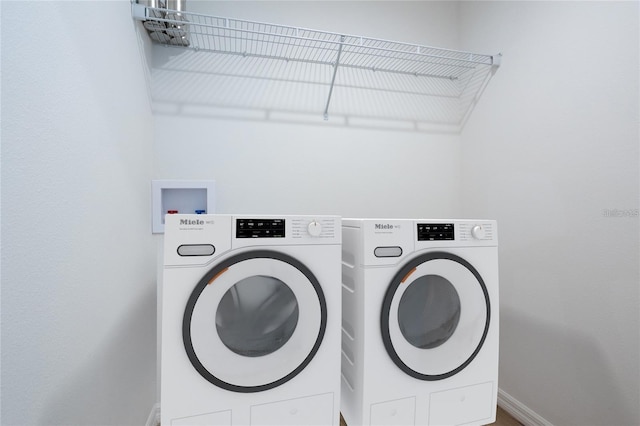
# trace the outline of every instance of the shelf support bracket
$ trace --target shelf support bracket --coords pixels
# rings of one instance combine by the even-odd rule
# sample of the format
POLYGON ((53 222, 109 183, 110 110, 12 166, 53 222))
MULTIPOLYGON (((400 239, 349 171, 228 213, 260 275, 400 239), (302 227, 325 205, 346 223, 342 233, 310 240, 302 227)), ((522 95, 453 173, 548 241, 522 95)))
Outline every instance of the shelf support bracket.
POLYGON ((340 63, 340 59, 344 41, 346 40, 344 34, 340 39, 340 43, 335 63, 334 68, 333 74, 330 86, 327 100, 324 112, 324 120, 328 120, 328 111, 333 90, 337 72, 340 63))
POLYGON ((146 20, 148 17, 147 10, 146 6, 143 5, 132 1, 132 17, 137 20, 142 21, 146 20))
POLYGON ((494 55, 491 57, 492 61, 491 72, 492 70, 492 75, 495 74, 495 73, 500 66, 501 65, 502 55, 501 53, 496 54, 498 55, 494 55))

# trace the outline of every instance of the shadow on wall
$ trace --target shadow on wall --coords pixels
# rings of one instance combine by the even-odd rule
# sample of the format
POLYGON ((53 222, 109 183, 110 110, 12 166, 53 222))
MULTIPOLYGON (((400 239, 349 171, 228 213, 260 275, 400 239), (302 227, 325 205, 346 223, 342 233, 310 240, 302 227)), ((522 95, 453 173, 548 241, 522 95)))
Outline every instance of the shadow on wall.
MULTIPOLYGON (((620 389, 606 355, 598 343, 585 334, 575 330, 560 330, 533 318, 528 318, 513 310, 501 308, 501 342, 509 342, 509 353, 502 349, 506 346, 501 343, 501 377, 508 377, 508 383, 513 385, 505 390, 536 413, 538 407, 558 407, 550 411, 537 413, 554 424, 566 426, 603 425, 635 425, 640 417, 638 405, 625 403, 630 400, 625 389, 620 389), (566 406, 571 407, 572 418, 559 418, 556 413, 566 412, 566 406), (531 370, 537 373, 534 381, 529 375, 531 370), (540 372, 545 372, 541 378, 540 372)), ((637 375, 637 371, 628 373, 637 375)))
POLYGON ((111 335, 105 336, 102 346, 91 350, 93 353, 86 354, 87 364, 78 366, 65 383, 61 384, 56 397, 49 403, 42 418, 38 420, 40 424, 59 425, 88 425, 92 424, 111 425, 140 425, 145 423, 151 406, 155 403, 156 396, 156 300, 155 284, 145 286, 149 289, 144 292, 143 296, 112 330, 111 335), (140 413, 138 418, 122 418, 122 413, 140 413), (140 336, 147 336, 144 341, 140 341, 140 336))

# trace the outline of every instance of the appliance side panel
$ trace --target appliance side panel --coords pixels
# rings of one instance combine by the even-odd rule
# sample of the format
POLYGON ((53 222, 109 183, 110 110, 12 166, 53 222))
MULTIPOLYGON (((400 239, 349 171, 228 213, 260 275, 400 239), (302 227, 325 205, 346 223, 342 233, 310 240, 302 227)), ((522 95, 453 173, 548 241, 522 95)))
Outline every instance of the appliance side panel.
POLYGON ((362 405, 363 381, 364 377, 363 360, 364 353, 363 328, 364 307, 363 300, 362 239, 361 228, 343 225, 342 232, 343 243, 342 248, 342 296, 343 300, 342 321, 342 360, 341 364, 342 376, 342 413, 348 424, 362 424, 362 414, 359 409, 362 405))

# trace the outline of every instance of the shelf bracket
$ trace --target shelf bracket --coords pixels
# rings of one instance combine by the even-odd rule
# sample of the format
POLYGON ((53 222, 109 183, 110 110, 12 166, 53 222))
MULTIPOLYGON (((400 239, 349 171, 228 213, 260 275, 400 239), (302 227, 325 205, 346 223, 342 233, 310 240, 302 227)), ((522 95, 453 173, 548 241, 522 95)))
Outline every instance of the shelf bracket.
POLYGON ((327 101, 324 112, 324 120, 328 120, 328 111, 333 90, 337 72, 340 63, 340 59, 344 41, 345 41, 345 37, 343 34, 340 39, 340 42, 336 59, 332 78, 329 90, 327 101))
POLYGON ((493 55, 491 56, 492 62, 491 66, 492 72, 492 74, 495 74, 496 70, 500 67, 502 58, 502 54, 500 53, 496 54, 498 55, 493 55))
POLYGON ((148 17, 147 11, 147 7, 143 5, 136 2, 132 1, 132 17, 137 20, 142 21, 146 20, 148 17))

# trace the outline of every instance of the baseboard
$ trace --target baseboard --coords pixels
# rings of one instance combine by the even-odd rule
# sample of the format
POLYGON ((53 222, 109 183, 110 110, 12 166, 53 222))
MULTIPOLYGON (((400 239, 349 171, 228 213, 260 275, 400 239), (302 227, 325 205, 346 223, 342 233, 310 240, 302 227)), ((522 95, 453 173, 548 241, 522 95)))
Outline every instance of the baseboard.
POLYGON ((160 403, 157 403, 152 407, 147 420, 145 426, 159 426, 161 421, 160 410, 160 403))
POLYGON ((522 424, 526 426, 553 426, 551 423, 522 403, 501 389, 498 389, 498 405, 522 424))

